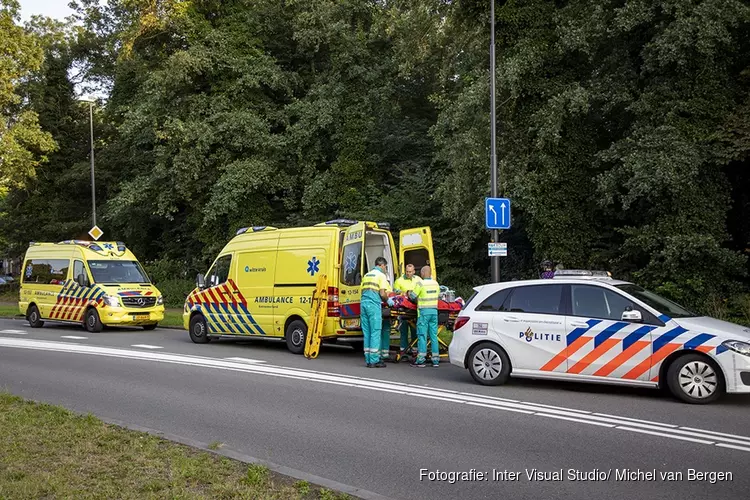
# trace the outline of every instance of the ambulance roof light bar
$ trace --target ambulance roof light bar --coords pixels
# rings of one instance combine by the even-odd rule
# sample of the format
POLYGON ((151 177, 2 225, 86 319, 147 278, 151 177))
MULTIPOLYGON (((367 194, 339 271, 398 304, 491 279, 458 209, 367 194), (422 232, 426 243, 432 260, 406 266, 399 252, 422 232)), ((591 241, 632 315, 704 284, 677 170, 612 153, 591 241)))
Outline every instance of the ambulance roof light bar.
POLYGON ((276 227, 268 226, 253 226, 251 227, 247 227, 241 228, 236 232, 235 236, 237 236, 245 233, 249 231, 254 232, 258 232, 268 230, 274 230, 278 229, 276 227))
POLYGON ((334 225, 338 227, 346 227, 351 226, 357 223, 359 221, 350 219, 341 218, 337 219, 330 220, 320 224, 321 225, 334 225))

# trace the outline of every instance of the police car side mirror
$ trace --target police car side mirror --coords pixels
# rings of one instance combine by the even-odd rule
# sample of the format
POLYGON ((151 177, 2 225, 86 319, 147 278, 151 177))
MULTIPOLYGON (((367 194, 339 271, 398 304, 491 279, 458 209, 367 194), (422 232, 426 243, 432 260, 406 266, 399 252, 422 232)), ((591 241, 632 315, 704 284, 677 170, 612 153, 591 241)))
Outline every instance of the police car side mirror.
POLYGON ((642 316, 639 310, 625 310, 622 314, 621 320, 629 322, 642 322, 642 316))
POLYGON ((196 284, 199 289, 204 289, 205 287, 205 279, 203 274, 198 274, 196 280, 196 284))
POLYGON ((85 274, 80 274, 76 277, 76 281, 78 285, 82 287, 85 287, 89 286, 88 280, 85 274))

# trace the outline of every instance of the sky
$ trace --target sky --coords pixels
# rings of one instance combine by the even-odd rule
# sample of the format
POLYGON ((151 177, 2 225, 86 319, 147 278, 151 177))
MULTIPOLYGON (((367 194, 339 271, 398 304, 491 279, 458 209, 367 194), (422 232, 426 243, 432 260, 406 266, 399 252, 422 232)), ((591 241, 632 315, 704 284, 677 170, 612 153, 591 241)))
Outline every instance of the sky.
POLYGON ((68 6, 69 0, 19 0, 21 7, 21 14, 22 22, 29 20, 32 15, 38 14, 59 19, 62 19, 74 13, 68 6))

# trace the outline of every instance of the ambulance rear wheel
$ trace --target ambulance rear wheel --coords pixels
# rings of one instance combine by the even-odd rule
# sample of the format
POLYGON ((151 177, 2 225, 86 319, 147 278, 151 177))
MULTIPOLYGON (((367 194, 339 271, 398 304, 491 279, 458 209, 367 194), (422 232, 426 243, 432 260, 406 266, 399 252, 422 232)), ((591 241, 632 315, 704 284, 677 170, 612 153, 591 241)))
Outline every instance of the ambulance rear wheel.
POLYGON ((306 324, 301 320, 293 320, 288 326, 285 333, 286 344, 289 351, 295 354, 304 354, 305 346, 307 331, 308 329, 306 324))
POLYGON ((27 319, 31 327, 36 328, 43 327, 44 323, 41 319, 40 313, 36 305, 31 305, 28 310, 27 315, 27 319))
POLYGON ((189 334, 192 341, 199 344, 210 342, 208 335, 208 327, 205 318, 200 314, 196 314, 191 318, 189 326, 189 334))
POLYGON ((92 307, 87 310, 85 317, 85 327, 88 332, 93 333, 97 333, 102 331, 103 325, 99 317, 98 313, 96 309, 92 307))

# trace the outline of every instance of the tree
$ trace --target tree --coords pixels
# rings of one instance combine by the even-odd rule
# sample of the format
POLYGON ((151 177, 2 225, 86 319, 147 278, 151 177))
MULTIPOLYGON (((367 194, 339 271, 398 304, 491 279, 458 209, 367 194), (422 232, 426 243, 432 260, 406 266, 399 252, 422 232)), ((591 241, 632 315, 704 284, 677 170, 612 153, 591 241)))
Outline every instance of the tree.
POLYGON ((42 52, 35 36, 15 23, 19 18, 19 3, 15 0, 0 0, 0 89, 0 189, 23 185, 26 180, 33 177, 38 166, 46 160, 46 154, 54 150, 56 146, 50 134, 41 130, 36 113, 29 109, 29 103, 17 92, 18 86, 28 79, 31 73, 40 67, 42 60, 42 52))

